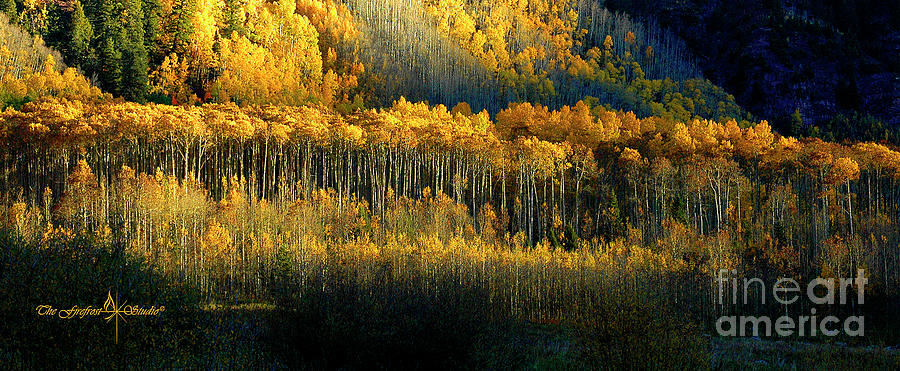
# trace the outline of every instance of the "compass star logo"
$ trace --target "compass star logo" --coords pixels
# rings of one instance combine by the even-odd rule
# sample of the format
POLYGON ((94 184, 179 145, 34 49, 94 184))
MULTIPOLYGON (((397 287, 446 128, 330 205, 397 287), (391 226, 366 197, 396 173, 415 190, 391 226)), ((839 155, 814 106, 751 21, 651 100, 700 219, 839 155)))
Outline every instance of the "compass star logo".
POLYGON ((127 301, 120 301, 118 290, 115 295, 112 295, 112 290, 108 290, 106 299, 102 307, 95 307, 93 306, 83 307, 76 305, 72 306, 71 309, 62 309, 56 308, 52 305, 38 305, 35 309, 38 316, 57 317, 64 320, 89 318, 94 317, 100 319, 104 319, 107 323, 114 322, 115 334, 115 341, 118 345, 119 335, 119 321, 128 322, 125 317, 140 316, 158 316, 161 312, 165 311, 165 306, 158 306, 143 307, 139 305, 128 304, 127 301))
POLYGON ((117 305, 118 291, 115 300, 111 294, 111 291, 108 291, 108 296, 103 308, 99 313, 108 314, 104 319, 108 322, 115 320, 115 340, 118 345, 118 324, 120 318, 123 321, 127 322, 124 317, 125 311, 122 310, 127 302, 128 301, 123 302, 121 305, 117 305))

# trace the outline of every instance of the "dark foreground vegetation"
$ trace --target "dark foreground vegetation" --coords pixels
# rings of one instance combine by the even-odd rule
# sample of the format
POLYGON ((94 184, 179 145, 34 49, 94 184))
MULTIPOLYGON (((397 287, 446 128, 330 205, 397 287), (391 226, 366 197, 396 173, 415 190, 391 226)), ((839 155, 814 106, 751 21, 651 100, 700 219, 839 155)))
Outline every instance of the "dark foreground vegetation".
POLYGON ((406 277, 393 279, 387 270, 369 283, 354 283, 355 269, 335 264, 335 270, 308 286, 280 285, 269 294, 270 303, 212 304, 200 300, 197 290, 161 274, 151 266, 125 253, 121 246, 110 245, 79 235, 52 236, 39 244, 29 244, 7 232, 3 232, 0 307, 4 314, 0 359, 7 368, 127 368, 139 364, 154 368, 440 368, 540 368, 655 365, 659 367, 674 361, 705 368, 709 361, 708 340, 703 340, 696 328, 671 317, 654 316, 659 307, 625 298, 592 307, 586 315, 554 324, 529 322, 509 316, 499 316, 488 295, 447 278, 406 277), (97 318, 69 319, 36 316, 34 307, 39 303, 50 303, 57 307, 98 305, 109 291, 118 292, 131 303, 166 305, 166 313, 157 317, 131 318, 119 328, 119 344, 115 344, 113 325, 97 318))
POLYGON ((293 284, 288 272, 273 272, 276 283, 265 301, 219 304, 201 300, 197 290, 157 271, 154 267, 125 253, 123 248, 80 235, 55 235, 38 244, 29 244, 7 231, 1 236, 0 308, 4 312, 0 346, 0 361, 8 368, 127 368, 139 364, 155 369, 187 368, 366 369, 372 368, 481 369, 585 369, 662 368, 676 364, 695 369, 805 369, 826 364, 835 369, 888 369, 900 362, 900 351, 882 347, 853 347, 832 343, 713 339, 682 313, 667 310, 665 303, 631 292, 611 288, 574 315, 559 321, 536 322, 503 314, 487 292, 463 285, 451 277, 393 276, 388 268, 378 271, 371 282, 359 282, 357 268, 332 261, 333 270, 305 286, 293 284), (131 318, 119 328, 119 344, 115 343, 113 325, 97 318, 65 320, 34 315, 36 303, 56 303, 57 307, 98 305, 108 290, 117 291, 131 303, 166 305, 166 314, 157 317, 131 318))

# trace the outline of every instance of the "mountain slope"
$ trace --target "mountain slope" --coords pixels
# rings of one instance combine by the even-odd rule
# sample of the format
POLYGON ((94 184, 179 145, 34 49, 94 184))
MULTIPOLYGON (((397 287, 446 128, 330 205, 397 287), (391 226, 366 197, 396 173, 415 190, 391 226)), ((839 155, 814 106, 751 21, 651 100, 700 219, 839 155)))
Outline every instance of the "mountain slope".
POLYGON ((697 56, 705 76, 735 95, 738 102, 756 115, 774 122, 780 130, 804 133, 809 126, 819 126, 833 138, 882 139, 898 140, 897 131, 900 123, 900 3, 863 0, 824 2, 801 0, 777 0, 762 2, 707 0, 666 1, 633 0, 607 0, 606 7, 644 18, 655 18, 685 39, 697 56))
POLYGON ((482 1, 478 0, 302 0, 253 1, 237 0, 131 0, 124 2, 102 0, 40 3, 21 10, 14 18, 19 26, 61 52, 66 62, 79 68, 105 91, 132 101, 177 104, 230 101, 239 104, 321 105, 346 113, 364 107, 385 107, 401 97, 452 107, 465 102, 474 110, 495 114, 513 103, 528 102, 555 109, 584 100, 612 109, 632 112, 639 117, 659 116, 683 122, 698 117, 724 121, 730 118, 749 123, 752 119, 726 92, 703 78, 682 40, 652 23, 639 23, 623 13, 612 13, 591 0, 482 1))
POLYGON ((377 77, 375 89, 388 94, 381 94, 382 105, 404 95, 413 99, 452 106, 466 101, 476 110, 485 109, 494 114, 512 102, 532 102, 556 108, 590 97, 610 108, 635 112, 640 118, 655 115, 687 120, 696 117, 750 119, 728 94, 702 78, 682 41, 653 24, 644 25, 623 14, 612 13, 594 3, 584 0, 530 2, 526 4, 512 1, 486 2, 470 0, 389 0, 363 1, 345 0, 345 4, 363 32, 360 53, 377 77))

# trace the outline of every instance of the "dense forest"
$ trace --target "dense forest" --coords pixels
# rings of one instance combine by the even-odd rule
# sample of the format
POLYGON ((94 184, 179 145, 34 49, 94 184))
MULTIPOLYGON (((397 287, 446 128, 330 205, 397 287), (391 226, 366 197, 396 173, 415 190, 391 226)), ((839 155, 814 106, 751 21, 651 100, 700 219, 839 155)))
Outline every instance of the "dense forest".
MULTIPOLYGON (((243 0, 7 1, 0 16, 0 259, 0 301, 10 313, 33 310, 26 280, 50 287, 76 279, 133 291, 137 299, 177 302, 181 315, 164 319, 169 337, 138 326, 138 344, 115 351, 134 356, 145 344, 167 343, 162 352, 138 356, 163 368, 336 368, 452 366, 568 368, 685 366, 727 368, 744 365, 719 355, 706 337, 718 316, 739 314, 866 315, 867 338, 840 337, 852 345, 895 344, 900 280, 900 152, 877 132, 868 141, 836 142, 830 131, 798 130, 811 135, 790 135, 740 107, 733 96, 706 79, 691 44, 659 24, 611 11, 595 1, 370 0, 243 0), (722 270, 772 283, 781 278, 856 278, 861 268, 868 280, 866 301, 850 297, 850 305, 776 304, 754 289, 750 306, 717 300, 716 277, 722 270), (272 312, 258 318, 243 311, 272 312)), ((24 333, 47 332, 63 336, 96 336, 97 328, 70 329, 24 317, 0 328, 0 361, 28 368, 41 364, 37 352, 51 340, 22 341, 24 333)), ((841 349, 824 352, 835 367, 886 367, 900 358, 896 351, 853 353, 841 349)), ((88 288, 52 288, 46 296, 87 305, 95 293, 88 288)), ((72 343, 50 354, 53 364, 68 365, 66 352, 92 354, 91 344, 72 343)), ((90 356, 73 365, 127 367, 126 361, 90 356)), ((795 366, 811 355, 797 349, 795 366)), ((879 125, 877 118, 844 119, 879 125)))
POLYGON ((413 0, 346 1, 210 2, 187 1, 168 3, 151 0, 131 3, 42 2, 30 4, 8 18, 62 53, 65 64, 75 66, 106 92, 134 101, 179 104, 205 102, 320 104, 348 111, 364 106, 385 107, 402 96, 414 101, 427 101, 452 107, 464 101, 477 111, 486 109, 493 115, 512 102, 530 101, 554 108, 570 105, 591 95, 610 108, 634 112, 640 117, 667 115, 685 121, 693 117, 749 119, 726 92, 703 79, 682 40, 652 24, 648 26, 584 0, 556 4, 533 2, 527 6, 514 2, 494 4, 475 2, 425 2, 413 0))

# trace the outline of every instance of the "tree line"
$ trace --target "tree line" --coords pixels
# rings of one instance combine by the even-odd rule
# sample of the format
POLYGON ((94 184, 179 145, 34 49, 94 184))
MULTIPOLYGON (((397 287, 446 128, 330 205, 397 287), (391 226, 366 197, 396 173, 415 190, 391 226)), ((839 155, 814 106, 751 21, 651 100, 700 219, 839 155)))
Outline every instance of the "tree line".
POLYGON ((863 262, 891 277, 898 235, 893 219, 897 214, 898 152, 873 142, 845 146, 815 139, 799 140, 774 134, 765 122, 743 129, 733 120, 721 123, 702 119, 684 123, 657 117, 640 119, 630 112, 611 111, 584 103, 554 111, 528 103, 509 106, 495 117, 400 100, 390 108, 345 115, 310 107, 210 105, 187 107, 126 103, 94 104, 65 100, 47 99, 3 112, 4 144, 14 149, 3 154, 4 194, 40 203, 44 194, 65 195, 70 170, 79 159, 87 160, 102 184, 112 184, 123 165, 149 175, 158 172, 204 184, 214 200, 225 196, 229 178, 245 179, 244 192, 269 201, 292 194, 310 198, 319 189, 333 189, 341 198, 360 197, 379 215, 398 197, 419 198, 426 189, 445 194, 468 209, 477 230, 481 211, 490 207, 503 223, 499 233, 521 234, 531 243, 548 239, 560 245, 577 246, 579 240, 627 238, 653 246, 671 234, 671 224, 683 225, 698 236, 710 237, 724 254, 735 259, 752 247, 764 246, 798 258, 789 262, 802 269, 816 265, 829 244, 849 245, 845 272, 863 262))

